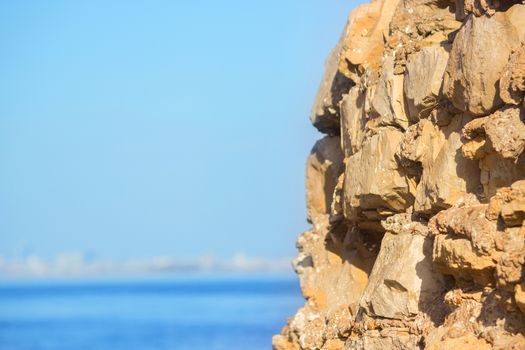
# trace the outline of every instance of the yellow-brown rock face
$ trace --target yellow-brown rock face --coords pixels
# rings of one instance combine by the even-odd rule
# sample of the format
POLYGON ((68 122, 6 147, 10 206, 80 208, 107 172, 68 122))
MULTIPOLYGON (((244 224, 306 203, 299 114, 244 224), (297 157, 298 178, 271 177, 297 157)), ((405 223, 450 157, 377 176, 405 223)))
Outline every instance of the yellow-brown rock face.
POLYGON ((312 149, 306 165, 307 219, 313 226, 297 239, 299 253, 292 263, 299 277, 305 303, 272 340, 275 350, 414 349, 525 349, 525 5, 516 0, 374 0, 353 10, 339 43, 330 56, 311 116, 314 126, 326 134, 312 149))

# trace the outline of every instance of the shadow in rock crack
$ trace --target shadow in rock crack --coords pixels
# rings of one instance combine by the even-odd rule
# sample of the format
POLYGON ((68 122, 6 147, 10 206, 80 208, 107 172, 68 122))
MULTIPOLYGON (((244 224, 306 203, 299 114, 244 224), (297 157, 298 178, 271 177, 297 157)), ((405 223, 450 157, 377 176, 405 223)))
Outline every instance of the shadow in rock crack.
POLYGON ((372 268, 379 251, 384 232, 364 232, 356 227, 344 221, 331 225, 325 241, 325 246, 328 251, 340 257, 343 262, 347 262, 352 265, 370 274, 372 268))
POLYGON ((430 236, 426 236, 423 245, 423 249, 424 259, 416 263, 415 270, 417 275, 421 280, 421 292, 418 304, 418 309, 425 313, 435 325, 439 325, 443 323, 445 319, 453 310, 445 303, 445 294, 454 287, 454 280, 452 276, 444 275, 436 270, 432 258, 434 237, 430 236))
POLYGON ((504 330, 512 334, 521 333, 525 336, 525 316, 516 308, 510 308, 507 306, 512 304, 513 293, 495 289, 490 292, 482 304, 480 313, 477 319, 482 322, 484 327, 503 327, 504 330))
POLYGON ((348 304, 354 316, 357 314, 359 302, 366 286, 378 253, 383 233, 365 233, 359 230, 346 221, 341 221, 335 224, 332 224, 326 237, 325 244, 325 248, 327 252, 337 258, 340 273, 336 275, 333 281, 333 290, 342 297, 338 298, 339 304, 348 304))

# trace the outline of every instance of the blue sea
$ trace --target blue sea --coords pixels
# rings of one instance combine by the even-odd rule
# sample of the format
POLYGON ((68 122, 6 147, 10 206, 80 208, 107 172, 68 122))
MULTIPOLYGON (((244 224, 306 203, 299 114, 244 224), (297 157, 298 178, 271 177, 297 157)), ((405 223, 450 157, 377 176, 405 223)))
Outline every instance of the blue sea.
POLYGON ((296 278, 283 276, 251 278, 241 277, 211 278, 207 277, 123 280, 0 282, 0 349, 26 350, 89 349, 105 350, 181 349, 200 350, 271 349, 271 336, 275 335, 303 302, 296 278))

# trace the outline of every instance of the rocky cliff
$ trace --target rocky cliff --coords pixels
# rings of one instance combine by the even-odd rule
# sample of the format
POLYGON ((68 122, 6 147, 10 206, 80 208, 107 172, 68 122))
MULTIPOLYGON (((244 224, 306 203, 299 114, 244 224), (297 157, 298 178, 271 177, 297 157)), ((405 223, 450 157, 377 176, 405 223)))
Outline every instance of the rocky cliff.
POLYGON ((352 11, 339 42, 327 60, 325 73, 311 115, 313 126, 326 135, 315 144, 307 160, 307 209, 311 230, 300 235, 297 244, 299 254, 293 262, 306 302, 272 341, 276 350, 301 349, 525 349, 525 153, 525 5, 519 0, 375 0, 352 11))

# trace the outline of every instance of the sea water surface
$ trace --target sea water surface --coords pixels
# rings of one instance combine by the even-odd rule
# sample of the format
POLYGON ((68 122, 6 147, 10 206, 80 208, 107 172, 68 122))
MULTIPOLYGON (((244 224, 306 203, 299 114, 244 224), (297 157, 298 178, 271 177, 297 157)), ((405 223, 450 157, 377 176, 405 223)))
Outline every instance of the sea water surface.
POLYGON ((201 277, 197 276, 159 279, 68 281, 0 282, 0 349, 26 350, 87 349, 105 350, 182 349, 200 350, 271 349, 271 337, 280 331, 286 320, 303 302, 296 278, 291 276, 255 277, 201 277))

